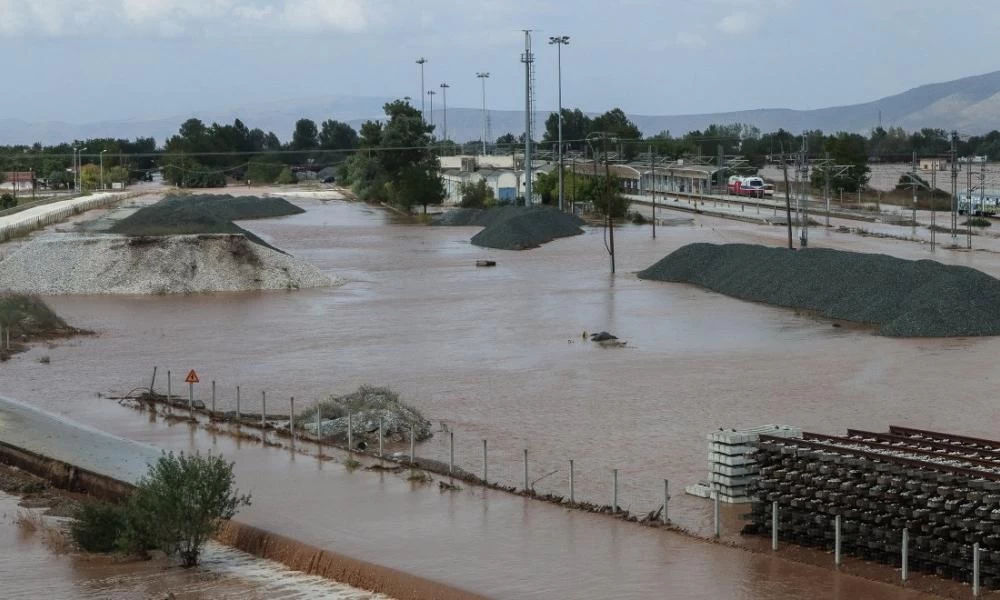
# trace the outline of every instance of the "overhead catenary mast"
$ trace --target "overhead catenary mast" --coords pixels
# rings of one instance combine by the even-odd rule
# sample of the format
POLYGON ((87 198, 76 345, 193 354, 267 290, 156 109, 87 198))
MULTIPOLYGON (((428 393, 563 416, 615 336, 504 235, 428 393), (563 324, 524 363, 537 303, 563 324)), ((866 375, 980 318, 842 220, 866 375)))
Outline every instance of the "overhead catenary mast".
POLYGON ((531 47, 531 29, 523 30, 525 37, 525 50, 521 57, 521 61, 525 66, 525 154, 524 158, 525 196, 525 206, 530 205, 533 199, 532 172, 532 149, 533 95, 533 65, 534 59, 531 47))

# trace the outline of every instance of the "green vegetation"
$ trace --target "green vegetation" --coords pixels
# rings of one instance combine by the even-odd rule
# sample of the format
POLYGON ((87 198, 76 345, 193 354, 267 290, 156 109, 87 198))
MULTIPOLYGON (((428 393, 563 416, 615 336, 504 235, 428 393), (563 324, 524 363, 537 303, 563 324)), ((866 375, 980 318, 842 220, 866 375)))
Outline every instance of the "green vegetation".
POLYGON ((12 193, 4 192, 0 197, 0 209, 8 209, 17 206, 17 201, 12 193))
POLYGON ((282 170, 276 179, 275 183, 282 185, 294 184, 298 182, 297 176, 292 172, 290 168, 286 166, 282 170))
POLYGON ((125 506, 107 503, 85 503, 74 513, 70 528, 70 534, 73 541, 82 549, 89 552, 104 553, 109 553, 119 549, 119 544, 127 526, 125 506))
POLYGON ((992 221, 987 218, 981 217, 972 217, 963 223, 964 226, 980 227, 983 228, 992 226, 992 221))
POLYGON ((233 463, 228 463, 216 455, 190 455, 169 453, 160 457, 138 484, 137 489, 128 504, 128 519, 130 523, 126 533, 125 545, 139 544, 146 547, 151 542, 169 555, 178 555, 185 567, 197 566, 204 543, 217 533, 222 524, 233 517, 241 507, 250 506, 250 496, 240 494, 234 488, 233 463))
POLYGON ((495 200, 492 188, 487 185, 486 181, 482 179, 474 183, 464 183, 460 184, 459 191, 461 197, 460 206, 463 208, 487 208, 491 207, 495 204, 495 200))
POLYGON ((445 196, 444 186, 438 172, 438 163, 430 148, 434 127, 425 122, 420 111, 403 101, 394 101, 383 106, 388 122, 368 121, 361 126, 360 146, 362 150, 346 161, 341 170, 339 179, 350 186, 359 199, 369 202, 389 202, 409 212, 414 206, 423 206, 425 214, 427 206, 442 203, 445 196))
POLYGON ((195 234, 241 234, 251 241, 267 247, 272 247, 252 233, 236 225, 231 221, 270 218, 301 213, 305 211, 281 198, 263 198, 248 196, 235 197, 224 195, 169 195, 157 203, 142 209, 116 223, 109 231, 131 236, 153 236, 195 234))

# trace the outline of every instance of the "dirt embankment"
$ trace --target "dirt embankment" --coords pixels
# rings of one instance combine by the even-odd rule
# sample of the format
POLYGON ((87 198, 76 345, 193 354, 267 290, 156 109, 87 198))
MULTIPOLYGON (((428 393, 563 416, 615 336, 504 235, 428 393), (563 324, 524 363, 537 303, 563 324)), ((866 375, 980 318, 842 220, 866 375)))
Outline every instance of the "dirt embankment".
POLYGON ((827 249, 792 250, 754 245, 697 243, 684 246, 638 274, 640 279, 690 283, 736 298, 815 312, 827 318, 873 325, 881 335, 900 337, 948 337, 1000 335, 1000 281, 973 268, 946 265, 930 260, 910 261, 889 256, 827 249))
POLYGON ((501 207, 483 210, 477 209, 459 209, 450 211, 435 220, 432 224, 437 225, 466 226, 481 226, 485 228, 471 238, 471 243, 483 247, 508 250, 524 250, 534 248, 558 238, 582 234, 581 226, 584 222, 578 217, 544 205, 536 207, 501 207))
POLYGON ((70 326, 39 298, 24 294, 0 293, 0 361, 9 359, 14 353, 26 350, 28 343, 89 333, 70 326))

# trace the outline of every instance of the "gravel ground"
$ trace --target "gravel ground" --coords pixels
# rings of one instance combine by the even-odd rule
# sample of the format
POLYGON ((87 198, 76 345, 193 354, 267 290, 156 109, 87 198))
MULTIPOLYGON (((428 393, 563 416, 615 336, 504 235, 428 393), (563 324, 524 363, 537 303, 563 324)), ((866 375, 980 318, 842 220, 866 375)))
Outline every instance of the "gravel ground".
POLYGON ((1000 281, 975 269, 946 265, 930 260, 912 261, 876 254, 867 254, 827 249, 810 249, 799 251, 745 244, 718 245, 699 243, 685 246, 638 274, 640 279, 692 283, 736 298, 812 311, 828 318, 876 325, 879 334, 897 337, 947 337, 1000 335, 1000 281))
POLYGON ((433 221, 433 225, 472 226, 484 226, 483 230, 470 239, 473 244, 484 247, 509 250, 522 250, 534 248, 557 238, 581 234, 583 221, 577 217, 547 206, 527 207, 503 207, 485 210, 469 209, 460 209, 449 211, 433 221))
POLYGON ((114 235, 66 235, 35 239, 0 262, 0 291, 47 295, 70 294, 151 294, 217 292, 308 288, 331 285, 336 283, 310 264, 275 250, 252 243, 241 235, 214 234, 208 235, 182 235, 163 237, 129 237, 114 235))

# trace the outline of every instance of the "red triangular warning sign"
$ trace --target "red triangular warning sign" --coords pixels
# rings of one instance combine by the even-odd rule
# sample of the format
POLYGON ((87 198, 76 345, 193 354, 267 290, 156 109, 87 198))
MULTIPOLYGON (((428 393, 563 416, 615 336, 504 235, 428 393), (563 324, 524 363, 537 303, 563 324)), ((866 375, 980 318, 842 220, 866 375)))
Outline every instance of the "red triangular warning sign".
POLYGON ((191 384, 200 382, 199 378, 196 372, 193 369, 189 371, 185 380, 185 383, 189 383, 191 384))

